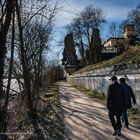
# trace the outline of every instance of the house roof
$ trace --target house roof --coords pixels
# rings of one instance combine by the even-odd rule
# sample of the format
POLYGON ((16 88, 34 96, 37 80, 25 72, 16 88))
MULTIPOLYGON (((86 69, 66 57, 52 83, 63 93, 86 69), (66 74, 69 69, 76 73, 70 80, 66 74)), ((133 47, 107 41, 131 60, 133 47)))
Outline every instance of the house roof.
POLYGON ((104 41, 103 45, 110 40, 114 39, 118 40, 119 39, 126 39, 123 37, 111 37, 109 38, 105 41, 104 41))

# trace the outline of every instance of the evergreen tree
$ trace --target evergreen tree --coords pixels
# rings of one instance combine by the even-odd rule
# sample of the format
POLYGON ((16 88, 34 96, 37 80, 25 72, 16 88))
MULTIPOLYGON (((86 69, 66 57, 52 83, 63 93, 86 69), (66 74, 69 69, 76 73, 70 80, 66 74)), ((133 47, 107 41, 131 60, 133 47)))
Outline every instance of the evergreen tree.
POLYGON ((92 34, 91 41, 89 48, 89 64, 93 64, 99 62, 101 59, 101 53, 102 45, 100 36, 99 31, 99 29, 95 29, 92 34))
POLYGON ((62 64, 66 66, 67 65, 77 65, 78 64, 78 60, 77 57, 74 43, 73 38, 73 37, 72 33, 68 34, 67 34, 65 38, 64 43, 65 47, 64 48, 63 55, 62 64))
POLYGON ((81 38, 80 42, 78 48, 79 46, 80 59, 80 63, 84 66, 86 64, 86 60, 85 56, 86 54, 84 53, 86 53, 84 48, 84 44, 82 38, 81 38))

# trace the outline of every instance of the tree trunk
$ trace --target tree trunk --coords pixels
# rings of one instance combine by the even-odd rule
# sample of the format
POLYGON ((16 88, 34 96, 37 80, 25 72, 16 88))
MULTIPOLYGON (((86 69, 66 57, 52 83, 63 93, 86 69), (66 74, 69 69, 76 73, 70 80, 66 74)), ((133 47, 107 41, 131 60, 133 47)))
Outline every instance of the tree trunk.
POLYGON ((2 21, 4 23, 1 23, 0 32, 0 94, 2 94, 3 90, 3 82, 4 66, 4 62, 6 51, 6 39, 8 32, 11 21, 11 16, 14 10, 15 6, 15 4, 17 0, 7 0, 6 7, 5 6, 6 11, 6 15, 4 20, 3 18, 4 22, 2 21))
POLYGON ((85 57, 85 53, 84 46, 82 38, 81 37, 80 44, 80 51, 82 59, 82 64, 85 65, 86 63, 85 57))
POLYGON ((25 51, 24 46, 23 33, 23 29, 21 23, 20 8, 17 3, 16 5, 16 10, 18 25, 19 32, 20 48, 21 57, 21 61, 23 72, 23 76, 25 87, 25 94, 27 99, 26 102, 27 100, 26 104, 28 108, 30 111, 33 110, 33 104, 31 94, 30 75, 28 68, 28 60, 27 60, 25 51))
MULTIPOLYGON (((8 32, 11 21, 11 18, 12 14, 14 11, 16 0, 7 0, 6 7, 5 6, 6 14, 5 19, 2 19, 5 21, 1 21, 4 23, 1 23, 0 32, 0 95, 2 95, 4 93, 3 88, 3 83, 4 67, 4 63, 6 51, 6 39, 8 32)), ((5 132, 6 130, 5 123, 6 125, 5 120, 6 118, 5 117, 6 111, 2 105, 0 107, 0 132, 5 132)))

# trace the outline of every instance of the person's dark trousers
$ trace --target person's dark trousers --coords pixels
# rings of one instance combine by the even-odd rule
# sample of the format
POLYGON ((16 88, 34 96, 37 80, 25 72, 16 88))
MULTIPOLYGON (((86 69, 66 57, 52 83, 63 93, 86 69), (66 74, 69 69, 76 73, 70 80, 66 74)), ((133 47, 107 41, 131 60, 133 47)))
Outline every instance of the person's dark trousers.
POLYGON ((117 112, 113 113, 115 112, 109 112, 109 116, 110 120, 111 123, 113 128, 114 128, 114 131, 119 130, 121 130, 122 124, 121 126, 121 121, 120 116, 121 118, 121 113, 117 112))
POLYGON ((129 124, 128 119, 127 113, 127 109, 125 109, 122 114, 122 116, 124 120, 124 121, 127 128, 129 124))

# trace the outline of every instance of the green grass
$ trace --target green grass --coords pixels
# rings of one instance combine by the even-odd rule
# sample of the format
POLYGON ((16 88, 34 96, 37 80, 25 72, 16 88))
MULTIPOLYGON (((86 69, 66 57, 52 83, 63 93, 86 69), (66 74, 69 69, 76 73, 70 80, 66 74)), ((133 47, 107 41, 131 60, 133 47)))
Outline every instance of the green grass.
POLYGON ((105 67, 110 66, 124 62, 123 63, 131 62, 129 63, 133 62, 137 62, 140 61, 140 46, 135 46, 133 47, 132 47, 128 50, 124 52, 124 53, 120 55, 115 57, 115 58, 108 60, 99 62, 99 63, 87 66, 75 72, 74 74, 79 73, 85 72, 86 71, 93 70, 98 68, 102 68, 105 67))

